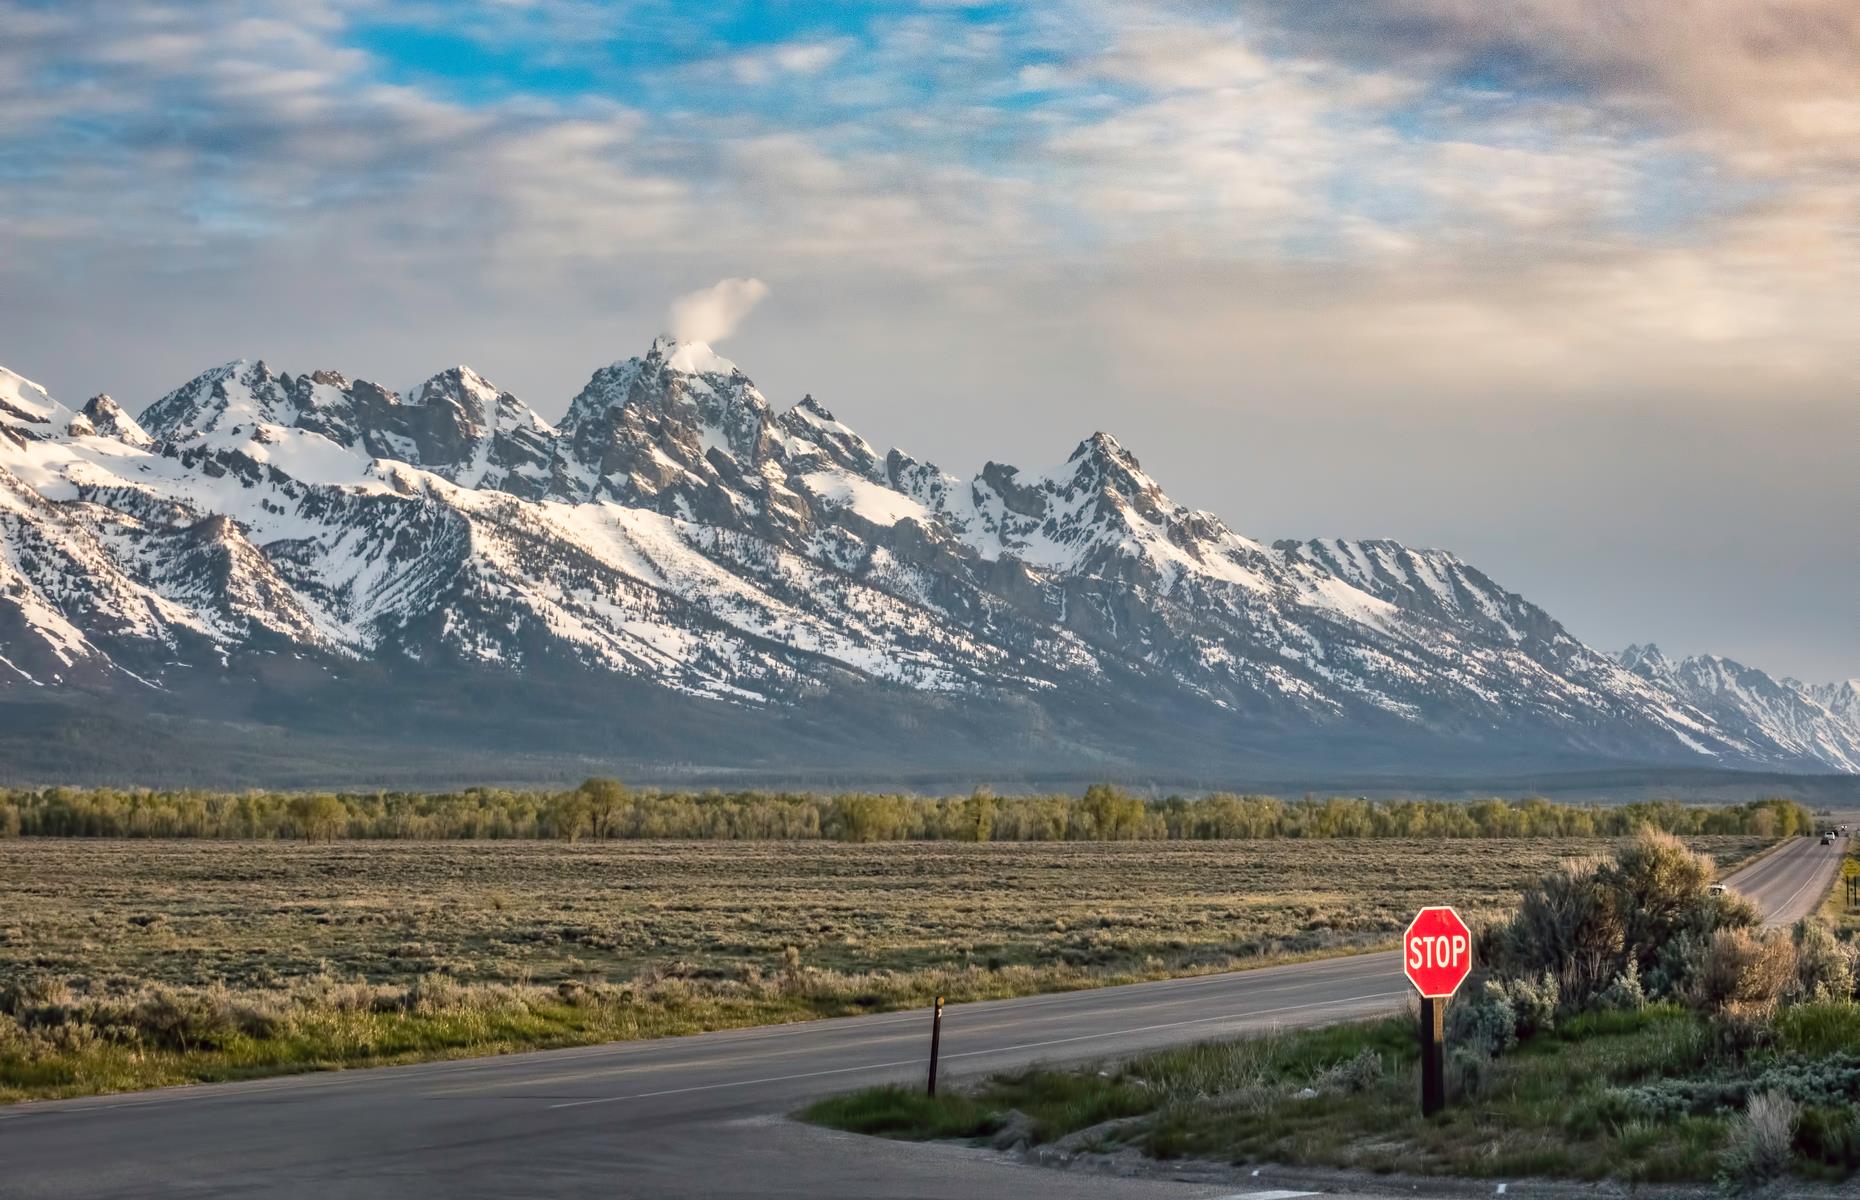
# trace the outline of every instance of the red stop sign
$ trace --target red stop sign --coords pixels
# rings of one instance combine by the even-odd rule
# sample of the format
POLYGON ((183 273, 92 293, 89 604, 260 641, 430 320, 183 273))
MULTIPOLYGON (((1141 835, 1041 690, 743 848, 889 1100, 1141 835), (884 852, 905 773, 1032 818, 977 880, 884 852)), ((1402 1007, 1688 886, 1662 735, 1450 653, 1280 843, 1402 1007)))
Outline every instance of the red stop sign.
POLYGON ((1469 928, 1450 906, 1433 906, 1422 909, 1408 927, 1402 942, 1404 972, 1423 998, 1443 998, 1453 996, 1471 970, 1471 936, 1469 928))

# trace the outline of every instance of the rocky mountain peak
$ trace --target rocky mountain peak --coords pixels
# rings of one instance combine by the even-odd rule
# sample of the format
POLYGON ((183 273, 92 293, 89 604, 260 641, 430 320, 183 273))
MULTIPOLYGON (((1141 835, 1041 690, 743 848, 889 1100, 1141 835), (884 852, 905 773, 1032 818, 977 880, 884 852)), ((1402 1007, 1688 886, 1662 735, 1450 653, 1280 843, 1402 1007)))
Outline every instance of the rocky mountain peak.
POLYGON ((43 426, 55 424, 60 416, 64 416, 62 408, 42 386, 7 369, 0 367, 0 424, 43 426))
POLYGON ((460 364, 435 374, 412 389, 404 402, 406 407, 443 410, 447 415, 441 419, 472 433, 479 431, 494 417, 500 394, 499 390, 470 368, 460 364))
POLYGON ((1860 730, 1860 679, 1850 679, 1829 684, 1810 687, 1806 689, 1813 698, 1831 713, 1860 730))
POLYGON ((1100 431, 1081 442, 1067 459, 1070 477, 1055 472, 1054 480, 1064 492, 1074 495, 1097 491, 1136 504, 1152 517, 1158 517, 1170 503, 1158 484, 1143 471, 1137 458, 1108 433, 1100 431))
POLYGON ((769 404, 752 382, 733 364, 715 355, 706 344, 657 338, 645 355, 622 360, 597 371, 572 402, 561 427, 570 430, 618 409, 631 409, 646 417, 681 421, 695 426, 722 422, 730 424, 766 424, 773 420, 769 404))
POLYGON ((287 383, 265 361, 240 358, 209 369, 146 407, 138 421, 150 436, 161 441, 181 441, 216 432, 242 429, 249 432, 264 423, 291 425, 298 411, 290 396, 287 383))
POLYGON ((1650 642, 1643 645, 1634 643, 1618 653, 1617 660, 1625 669, 1648 678, 1659 679, 1669 678, 1672 674, 1674 665, 1656 644, 1650 642))
POLYGON ((1320 538, 1274 542, 1273 548, 1285 561, 1311 565, 1409 613, 1422 613, 1479 629, 1485 636, 1516 645, 1535 645, 1557 654, 1581 653, 1593 664, 1616 661, 1583 648, 1545 611, 1497 583, 1447 550, 1411 547, 1393 539, 1320 538))
POLYGON ((109 394, 100 394, 88 400, 79 414, 95 434, 110 437, 139 448, 147 448, 153 441, 139 423, 132 417, 109 394))
POLYGON ((645 354, 599 369, 572 402, 559 428, 563 437, 561 483, 574 498, 607 497, 630 502, 669 496, 668 488, 684 493, 688 486, 752 473, 775 455, 780 443, 772 407, 746 375, 702 344, 660 337, 645 354))
POLYGON ((411 389, 407 395, 406 403, 418 405, 437 401, 458 403, 469 398, 481 412, 486 408, 486 402, 500 395, 500 389, 472 368, 462 363, 436 373, 411 389))
POLYGON ((885 462, 869 442, 850 427, 840 421, 823 405, 809 394, 777 419, 778 427, 803 447, 810 445, 820 448, 830 463, 889 486, 896 486, 885 469, 885 462))
POLYGON ((985 463, 978 477, 977 491, 984 487, 998 498, 1001 505, 1008 513, 1037 520, 1046 516, 1049 505, 1048 495, 1037 483, 1025 484, 1020 481, 1020 468, 991 460, 985 463))
POLYGON ((681 341, 669 335, 659 335, 651 344, 644 361, 661 364, 667 369, 686 374, 731 376, 743 374, 736 364, 716 353, 708 343, 692 340, 681 341))
POLYGON ((1135 455, 1125 449, 1117 439, 1108 432, 1097 431, 1079 443, 1067 460, 1072 463, 1087 463, 1099 468, 1112 468, 1132 472, 1141 472, 1140 465, 1135 455))

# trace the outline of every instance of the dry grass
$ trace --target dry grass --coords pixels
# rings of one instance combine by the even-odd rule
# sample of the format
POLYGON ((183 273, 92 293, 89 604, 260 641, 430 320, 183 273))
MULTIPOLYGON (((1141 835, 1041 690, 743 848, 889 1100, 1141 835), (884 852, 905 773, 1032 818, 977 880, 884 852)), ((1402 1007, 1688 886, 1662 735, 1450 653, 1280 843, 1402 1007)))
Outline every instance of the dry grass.
MULTIPOLYGON (((0 841, 0 1015, 0 1090, 0 1098, 74 1093, 271 1071, 643 1036, 919 1004, 939 990, 961 1000, 1221 969, 1388 944, 1422 901, 1453 901, 1471 918, 1508 909, 1523 883, 1560 859, 1605 848, 1597 840, 1547 839, 1417 842, 1400 840, 1078 844, 560 843, 348 843, 317 846, 189 841, 0 841)), ((1756 838, 1698 838, 1693 844, 1731 862, 1757 850, 1756 838)))

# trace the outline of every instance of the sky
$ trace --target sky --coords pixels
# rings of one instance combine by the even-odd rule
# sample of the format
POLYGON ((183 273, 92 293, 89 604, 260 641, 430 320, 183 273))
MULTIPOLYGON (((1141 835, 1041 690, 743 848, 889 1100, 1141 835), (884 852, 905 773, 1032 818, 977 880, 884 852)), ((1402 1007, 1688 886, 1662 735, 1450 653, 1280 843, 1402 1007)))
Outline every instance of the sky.
POLYGON ((1860 675, 1860 10, 1851 0, 1155 0, 724 2, 548 0, 0 0, 0 362, 75 402, 104 390, 136 408, 213 364, 248 355, 292 371, 329 367, 399 387, 464 361, 554 418, 597 366, 637 353, 672 323, 709 332, 778 405, 810 392, 865 435, 967 475, 990 459, 1043 469, 1096 429, 1113 431, 1173 496, 1254 537, 1386 537, 1454 550, 1603 649, 1654 639, 1670 653, 1714 652, 1813 681, 1860 675), (722 312, 674 303, 723 279, 738 279, 722 312))

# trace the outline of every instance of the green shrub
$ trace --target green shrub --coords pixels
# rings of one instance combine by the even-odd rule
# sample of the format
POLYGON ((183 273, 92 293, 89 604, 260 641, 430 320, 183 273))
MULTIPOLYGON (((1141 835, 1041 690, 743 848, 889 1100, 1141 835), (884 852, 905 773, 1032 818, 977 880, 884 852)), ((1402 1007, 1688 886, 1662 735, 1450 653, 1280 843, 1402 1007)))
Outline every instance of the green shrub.
POLYGON ((1860 1054, 1860 1004, 1844 1001, 1813 1001, 1787 1007, 1776 1016, 1775 1024, 1779 1050, 1800 1055, 1822 1057, 1839 1054, 1860 1054))
POLYGON ((1036 1067, 996 1078, 984 1096, 995 1109, 1016 1109, 1031 1118, 1030 1135, 1036 1143, 1111 1120, 1151 1111, 1159 1105, 1163 1097, 1128 1077, 1036 1067))
POLYGON ((1739 896, 1709 892, 1715 869, 1709 857, 1690 851, 1674 836, 1648 829, 1618 851, 1613 861, 1572 860, 1549 872, 1524 892, 1512 920, 1482 935, 1479 946, 1497 975, 1514 980, 1550 978, 1565 1013, 1645 1002, 1649 982, 1655 996, 1672 996, 1689 987, 1711 938, 1721 930, 1745 929, 1760 924, 1755 906, 1739 896))
POLYGON ((955 1092, 932 1098, 919 1089, 888 1085, 823 1100, 809 1107, 800 1115, 806 1120, 842 1130, 916 1140, 977 1137, 992 1133, 1004 1123, 1004 1116, 981 1105, 965 1093, 955 1092))
POLYGON ((1797 956, 1794 942, 1782 933, 1756 934, 1744 929, 1721 929, 1713 934, 1691 980, 1687 1001, 1705 1014, 1741 1022, 1767 1020, 1797 977, 1797 956))
POLYGON ((379 1011, 399 1010, 428 1016, 468 1006, 472 998, 470 989, 451 977, 436 973, 427 973, 420 976, 397 997, 387 996, 378 1001, 376 1006, 379 1011))
POLYGON ((1448 1008, 1446 1036, 1448 1043, 1467 1054, 1488 1059, 1511 1049, 1517 1045, 1517 1016, 1503 983, 1497 980, 1487 979, 1448 1008))
POLYGON ((219 1048, 239 1030, 232 1009, 223 994, 205 993, 158 987, 148 992, 133 1008, 130 1018, 141 1040, 158 1048, 182 1051, 219 1048))
POLYGON ((1375 1049, 1366 1047, 1355 1055, 1323 1071, 1314 1083, 1319 1090, 1352 1093, 1365 1091, 1381 1082, 1385 1073, 1385 1064, 1382 1056, 1375 1049))
POLYGON ((1793 1145, 1797 1154, 1811 1162, 1842 1169, 1843 1174, 1860 1167, 1860 1113, 1850 1107, 1815 1105, 1802 1108, 1795 1130, 1793 1145))
POLYGON ((1501 985, 1514 1013, 1516 1039, 1521 1041, 1553 1029, 1560 999, 1560 990, 1556 976, 1547 970, 1534 981, 1528 978, 1510 980, 1501 985))
POLYGON ((1452 1094, 1463 1099, 1474 1099, 1484 1091, 1493 1074, 1493 1059, 1491 1054, 1476 1046, 1453 1045, 1450 1050, 1447 1063, 1448 1085, 1452 1094))
POLYGON ((1721 1178, 1728 1184, 1744 1187, 1771 1180, 1781 1175, 1790 1165, 1801 1107, 1796 1101, 1775 1091, 1751 1095, 1744 1112, 1732 1128, 1730 1142, 1722 1159, 1721 1178))
POLYGON ((70 1003, 71 997, 66 981, 54 975, 34 972, 23 974, 0 988, 0 1012, 16 1017, 25 1018, 36 1010, 60 1006, 70 1003))
POLYGON ((1602 985, 1620 956, 1624 942, 1624 931, 1617 905, 1603 881, 1603 862, 1597 858, 1565 861, 1523 892, 1517 913, 1487 939, 1491 965, 1504 974, 1522 976, 1557 971, 1562 991, 1578 1001, 1602 985))
POLYGON ((1814 1001, 1850 1000, 1855 994, 1855 951, 1852 945, 1838 939, 1826 923, 1812 917, 1797 923, 1793 933, 1797 962, 1796 978, 1791 992, 1792 997, 1814 1001))
POLYGON ((1597 1007, 1604 1011, 1637 1012, 1643 1010, 1648 1005, 1648 998, 1642 983, 1638 963, 1631 959, 1597 999, 1597 1007))

